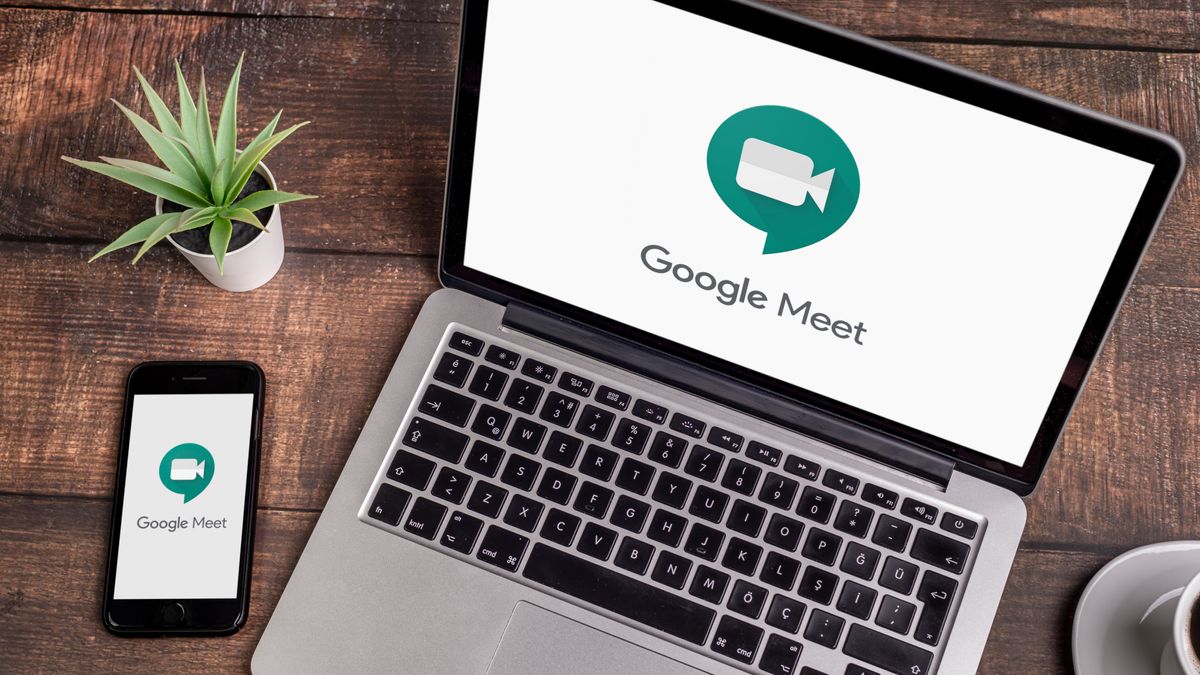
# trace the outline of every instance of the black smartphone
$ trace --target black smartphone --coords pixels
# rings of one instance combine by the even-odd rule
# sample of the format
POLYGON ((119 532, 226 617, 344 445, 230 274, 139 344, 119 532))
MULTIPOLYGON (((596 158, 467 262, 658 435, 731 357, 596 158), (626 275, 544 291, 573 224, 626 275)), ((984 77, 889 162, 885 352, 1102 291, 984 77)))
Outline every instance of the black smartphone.
POLYGON ((154 362, 137 365, 128 376, 113 510, 102 619, 109 631, 119 635, 229 635, 245 623, 248 607, 265 380, 261 368, 250 362, 154 362))

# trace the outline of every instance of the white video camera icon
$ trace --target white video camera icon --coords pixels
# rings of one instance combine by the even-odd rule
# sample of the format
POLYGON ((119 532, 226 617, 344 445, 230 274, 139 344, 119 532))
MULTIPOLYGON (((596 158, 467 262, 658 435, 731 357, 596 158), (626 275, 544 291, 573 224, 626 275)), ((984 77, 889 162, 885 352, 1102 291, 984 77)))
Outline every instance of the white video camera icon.
POLYGON ((813 177, 814 161, 808 156, 756 138, 748 138, 743 145, 736 180, 737 184, 744 189, 793 206, 802 206, 810 194, 818 210, 824 211, 835 170, 834 168, 813 177))
POLYGON ((193 458, 179 458, 171 460, 170 475, 171 480, 182 481, 193 480, 204 477, 205 467, 205 462, 197 460, 193 458))

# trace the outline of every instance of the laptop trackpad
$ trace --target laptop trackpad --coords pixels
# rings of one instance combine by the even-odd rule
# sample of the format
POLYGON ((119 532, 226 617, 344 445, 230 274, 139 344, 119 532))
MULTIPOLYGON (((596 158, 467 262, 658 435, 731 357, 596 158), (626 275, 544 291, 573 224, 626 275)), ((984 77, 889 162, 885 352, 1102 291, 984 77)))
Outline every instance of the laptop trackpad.
POLYGON ((520 602, 513 612, 488 670, 489 675, 557 675, 567 672, 641 672, 695 674, 701 671, 621 639, 526 602, 520 602))

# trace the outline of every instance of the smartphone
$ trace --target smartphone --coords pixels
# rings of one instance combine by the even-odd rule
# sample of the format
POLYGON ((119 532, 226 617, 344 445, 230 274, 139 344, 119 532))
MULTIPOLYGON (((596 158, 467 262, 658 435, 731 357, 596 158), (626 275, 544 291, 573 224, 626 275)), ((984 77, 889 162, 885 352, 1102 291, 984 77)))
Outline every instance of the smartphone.
POLYGON ((107 630, 118 635, 226 635, 237 631, 245 622, 248 610, 265 379, 259 366, 248 362, 151 362, 136 366, 128 376, 112 517, 103 618, 107 630))

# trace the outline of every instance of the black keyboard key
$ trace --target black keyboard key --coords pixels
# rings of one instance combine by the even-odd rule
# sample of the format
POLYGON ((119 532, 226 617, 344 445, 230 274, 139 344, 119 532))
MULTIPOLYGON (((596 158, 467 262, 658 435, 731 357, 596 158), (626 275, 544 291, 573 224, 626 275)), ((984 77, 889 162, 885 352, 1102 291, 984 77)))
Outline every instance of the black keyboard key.
POLYGON ((756 461, 777 467, 783 456, 780 450, 756 441, 751 441, 748 446, 746 452, 746 456, 756 461))
POLYGON ((795 583, 801 566, 799 561, 776 552, 770 551, 766 558, 759 578, 766 583, 784 590, 790 590, 795 583))
POLYGON ((748 617, 756 619, 760 616, 764 607, 768 593, 766 589, 743 580, 737 580, 726 606, 731 610, 748 617))
POLYGON ((631 420, 624 417, 618 424, 611 441, 612 445, 617 448, 634 454, 641 454, 649 437, 650 429, 648 425, 631 420))
POLYGON ((423 497, 418 497, 405 520, 404 530, 428 540, 433 540, 440 525, 447 512, 446 507, 423 497))
POLYGON ((927 524, 932 525, 936 523, 938 512, 937 508, 910 498, 906 498, 903 502, 901 508, 901 513, 906 516, 927 524))
POLYGON ((540 416, 542 420, 555 424, 565 428, 569 428, 579 407, 579 401, 556 391, 552 391, 547 394, 540 416))
POLYGON ((465 426, 467 421, 474 406, 474 400, 435 384, 430 384, 417 407, 420 412, 457 426, 465 426))
POLYGON ((565 506, 569 501, 577 480, 575 476, 564 472, 550 466, 545 471, 537 492, 539 497, 565 506))
POLYGON ((424 457, 419 456, 398 448, 386 476, 390 479, 418 490, 425 490, 436 467, 436 463, 424 457))
POLYGON ((543 454, 545 460, 567 467, 573 467, 582 447, 582 441, 559 431, 554 431, 550 436, 543 454))
POLYGON ((613 563, 619 567, 638 575, 644 575, 647 571, 655 550, 654 546, 627 536, 623 539, 613 563))
POLYGON ((917 594, 917 600, 924 604, 914 635, 916 640, 934 646, 938 644, 947 619, 957 586, 956 580, 928 570, 924 575, 917 594))
POLYGON ((751 625, 729 616, 725 616, 721 619, 715 632, 711 647, 713 651, 746 664, 754 663, 764 631, 760 628, 751 625))
POLYGON ((867 507, 847 501, 843 501, 834 522, 834 528, 860 538, 865 537, 868 533, 875 512, 867 507))
POLYGON ((521 371, 524 375, 544 382, 548 384, 553 383, 557 370, 555 367, 549 365, 531 358, 526 360, 521 371))
POLYGON ((531 533, 535 531, 544 506, 539 502, 517 493, 510 502, 504 517, 504 522, 523 531, 531 533))
POLYGON ((683 516, 659 508, 652 519, 646 535, 653 540, 674 547, 678 546, 682 538, 688 522, 683 516))
POLYGON ((815 608, 811 613, 809 621, 804 633, 805 638, 815 643, 831 649, 836 647, 845 624, 844 619, 815 608))
POLYGON ((541 530, 541 536, 548 540, 566 547, 571 547, 576 532, 581 522, 580 518, 572 514, 552 508, 549 512, 541 530))
POLYGON ((511 370, 516 368, 521 358, 519 354, 498 345, 492 345, 488 347, 485 357, 487 361, 511 370))
POLYGON ((773 513, 763 539, 769 544, 790 551, 796 551, 804 528, 803 523, 788 517, 773 513))
POLYGON ((801 496, 796 512, 803 517, 823 524, 829 521, 836 499, 832 494, 814 487, 806 487, 801 496))
POLYGON ((503 449, 483 441, 477 440, 472 446, 464 465, 468 470, 491 477, 495 477, 505 453, 503 449))
POLYGON ((476 557, 480 560, 510 572, 516 572, 529 542, 528 538, 492 524, 485 534, 476 557))
POLYGON ((784 470, 791 474, 810 481, 816 481, 819 475, 821 468, 819 464, 795 455, 789 455, 786 459, 784 465, 784 470))
POLYGON ((447 467, 443 467, 432 489, 432 494, 437 497, 456 504, 461 504, 466 495, 467 490, 471 482, 471 476, 447 467))
POLYGON ((925 675, 929 672, 934 653, 858 624, 851 626, 843 648, 844 653, 851 657, 890 672, 918 675, 925 675))
POLYGON ((652 498, 656 501, 678 509, 682 509, 692 485, 691 481, 664 471, 660 475, 653 492, 652 498))
POLYGON ((682 413, 675 413, 672 417, 670 423, 670 428, 680 433, 696 438, 702 438, 707 424, 700 420, 682 413))
POLYGON ((558 382, 558 386, 585 398, 590 397, 594 384, 592 380, 564 371, 558 382))
POLYGON ((576 428, 577 432, 598 441, 602 441, 606 439, 615 419, 615 414, 591 405, 585 405, 576 428))
POLYGON ((697 488, 689 509, 689 513, 708 521, 719 524, 722 520, 729 500, 728 495, 707 486, 702 485, 697 488))
POLYGON ((864 488, 862 498, 869 503, 891 510, 896 508, 899 496, 896 492, 867 482, 864 488))
POLYGON ((796 481, 776 473, 768 473, 764 480, 763 485, 758 497, 760 501, 783 510, 789 510, 795 498, 799 485, 796 481))
POLYGON ((498 517, 507 494, 507 490, 483 481, 478 481, 467 504, 469 509, 488 517, 493 518, 498 517))
POLYGON ((530 420, 523 418, 518 418, 514 423, 508 436, 507 445, 535 455, 546 432, 546 427, 530 420))
POLYGON ((828 606, 832 600, 838 581, 837 575, 822 569, 809 565, 804 571, 797 590, 797 595, 828 606))
POLYGON ((478 367, 469 387, 469 391, 476 395, 493 401, 498 400, 508 378, 506 374, 486 366, 478 367))
POLYGON ((623 461, 615 482, 618 487, 644 496, 648 491, 656 469, 647 464, 628 457, 623 461))
POLYGON ((452 334, 448 344, 449 347, 469 354, 473 356, 478 356, 481 352, 483 348, 483 344, 482 340, 464 333, 456 331, 452 334))
POLYGON ((539 463, 522 455, 514 454, 509 457, 501 476, 502 482, 521 490, 531 491, 541 467, 539 463))
POLYGON ((961 574, 965 567, 966 560, 970 552, 969 545, 930 530, 920 529, 915 537, 911 552, 912 557, 918 560, 956 574, 961 574))
POLYGON ((597 391, 596 400, 603 404, 623 411, 628 408, 631 398, 629 394, 616 390, 602 384, 597 391))
POLYGON ((587 514, 599 519, 603 519, 614 495, 614 491, 586 480, 581 487, 574 502, 573 509, 587 514))
POLYGON ((831 468, 826 472, 822 482, 825 486, 847 495, 853 495, 857 493, 860 483, 859 479, 831 468))
POLYGON ((618 457, 617 453, 593 444, 589 444, 579 469, 584 474, 603 481, 609 480, 616 466, 618 457))
POLYGON ((880 558, 880 553, 876 550, 865 546, 857 542, 852 541, 848 544, 839 569, 861 579, 869 580, 873 577, 880 558))
POLYGON ((766 623, 771 626, 795 635, 799 632, 806 605, 783 594, 776 594, 773 598, 767 613, 766 623))
POLYGON ((505 405, 528 415, 533 415, 544 391, 542 387, 521 378, 516 378, 505 397, 504 401, 505 405))
POLYGON ((844 675, 880 675, 877 671, 871 670, 856 664, 849 664, 846 669, 844 675))
POLYGON ((948 512, 943 515, 940 525, 942 530, 955 534, 970 540, 974 539, 978 528, 978 524, 971 520, 948 512))
POLYGON ((837 609, 840 611, 862 620, 868 620, 871 614, 877 594, 875 590, 861 584, 848 580, 843 586, 837 604, 837 609))
POLYGON ((916 608, 913 604, 890 595, 885 595, 880 604, 880 607, 874 624, 902 635, 907 634, 915 614, 916 608))
POLYGON ((694 523, 691 529, 683 549, 693 555, 711 562, 715 562, 725 535, 719 531, 699 523, 694 523))
POLYGON ((762 471, 759 467, 751 465, 738 459, 732 459, 724 475, 721 485, 726 488, 747 496, 753 496, 755 489, 762 471))
POLYGON ((744 443, 744 437, 736 433, 714 426, 709 432, 707 439, 709 443, 718 447, 735 453, 740 451, 744 443))
POLYGON ((500 441, 511 418, 510 413, 490 405, 484 404, 480 409, 471 427, 473 432, 496 441, 500 441))
POLYGON ((757 568, 757 564, 762 554, 762 547, 737 537, 732 537, 721 562, 722 566, 746 576, 753 576, 757 568))
POLYGON ((802 556, 826 565, 832 566, 836 560, 842 541, 841 537, 816 528, 811 528, 802 550, 802 556))
POLYGON ((646 401, 642 399, 638 399, 631 412, 637 417, 660 425, 665 423, 668 411, 665 407, 646 401))
POLYGON ((889 555, 880 574, 879 583, 884 587, 905 594, 911 593, 919 569, 916 565, 889 555))
POLYGON ((688 442, 678 437, 660 430, 656 435, 647 457, 653 461, 676 469, 682 462, 688 442))
POLYGON ((449 462, 457 464, 461 459, 469 439, 467 435, 419 417, 413 417, 403 439, 403 444, 449 462))
POLYGON ((912 526, 906 522, 885 514, 880 514, 872 539, 873 543, 893 551, 901 552, 906 548, 908 539, 911 532, 912 526))
POLYGON ((773 675, 794 675, 796 664, 803 647, 798 643, 778 635, 771 634, 769 637, 761 659, 759 663, 759 669, 773 675))
POLYGON ((618 535, 616 531, 599 525, 595 523, 586 523, 578 544, 577 549, 586 555, 602 560, 607 560, 610 556, 618 535))
POLYGON ((761 507, 746 501, 738 499, 734 503, 727 521, 727 526, 734 531, 753 537, 757 537, 766 517, 766 510, 761 507))
POLYGON ((435 379, 460 389, 464 385, 469 372, 473 364, 469 359, 447 352, 442 355, 434 372, 435 379))
POLYGON ((716 482, 724 459, 724 454, 701 445, 695 445, 692 450, 684 471, 689 474, 710 482, 716 482))
POLYGON ((725 573, 705 565, 700 565, 689 588, 689 594, 715 604, 720 604, 731 577, 725 573))
POLYGON ((460 512, 455 512, 450 518, 439 542, 448 548, 463 554, 470 554, 482 528, 484 522, 474 517, 460 512))
POLYGON ((535 544, 524 570, 524 576, 538 583, 694 644, 703 644, 716 615, 715 611, 700 604, 572 555, 542 544, 535 544))
POLYGON ((618 527, 637 533, 641 531, 646 522, 651 508, 649 504, 632 498, 628 496, 623 495, 618 498, 610 522, 618 527))
POLYGON ((659 556, 652 575, 653 580, 676 589, 682 589, 691 566, 691 560, 667 551, 663 551, 659 556))
POLYGON ((410 493, 393 485, 382 483, 379 488, 368 512, 370 517, 392 526, 399 526, 406 506, 411 497, 410 493))

